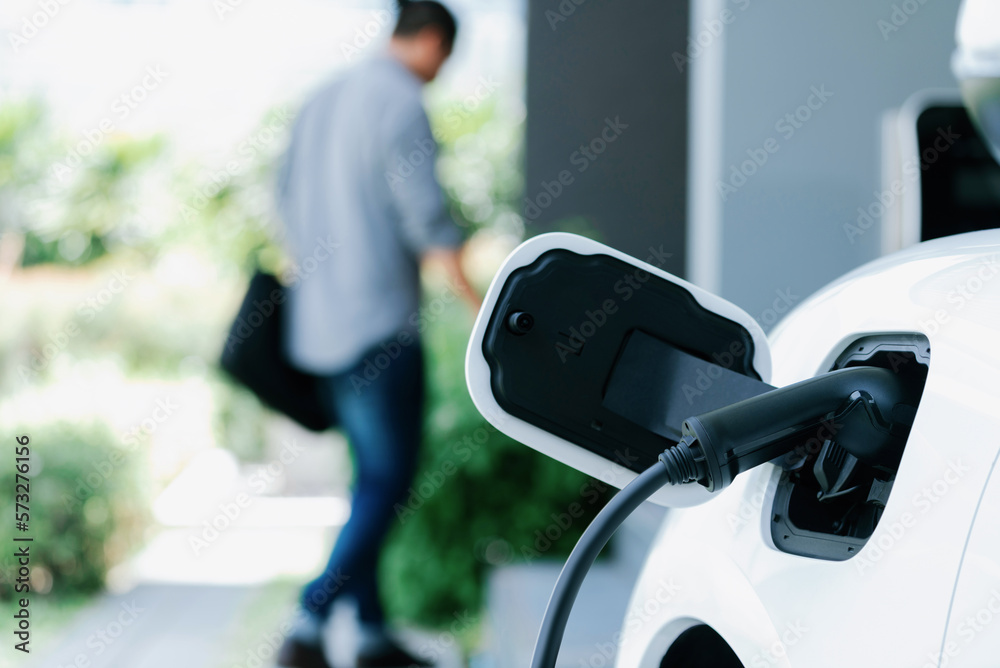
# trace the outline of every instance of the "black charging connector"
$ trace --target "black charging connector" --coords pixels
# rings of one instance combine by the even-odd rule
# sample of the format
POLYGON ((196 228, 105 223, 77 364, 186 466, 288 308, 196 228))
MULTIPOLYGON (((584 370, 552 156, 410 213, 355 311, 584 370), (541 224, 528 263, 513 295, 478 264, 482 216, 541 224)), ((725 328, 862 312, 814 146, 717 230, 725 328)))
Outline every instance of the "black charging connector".
POLYGON ((587 572, 611 536, 635 508, 666 484, 700 483, 713 492, 729 485, 737 474, 787 454, 812 431, 834 432, 836 443, 857 459, 875 467, 889 468, 898 465, 915 413, 921 390, 906 382, 891 370, 872 367, 854 367, 835 371, 759 395, 687 419, 683 424, 681 441, 664 451, 655 463, 622 489, 593 520, 578 542, 560 574, 547 607, 530 668, 554 668, 570 611, 587 572))
POLYGON ((823 433, 860 461, 880 469, 895 469, 898 465, 915 412, 921 391, 890 370, 872 367, 856 367, 834 371, 769 392, 685 420, 682 429, 682 441, 676 446, 694 448, 700 480, 711 492, 728 486, 737 474, 786 454, 811 433, 823 433))

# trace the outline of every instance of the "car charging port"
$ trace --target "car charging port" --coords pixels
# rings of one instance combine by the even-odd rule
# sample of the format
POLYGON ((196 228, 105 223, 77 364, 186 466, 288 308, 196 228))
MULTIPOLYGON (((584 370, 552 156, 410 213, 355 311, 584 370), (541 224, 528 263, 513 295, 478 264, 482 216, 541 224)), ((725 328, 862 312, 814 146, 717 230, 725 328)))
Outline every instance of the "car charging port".
MULTIPOLYGON (((775 493, 770 522, 772 539, 777 549, 793 554, 831 560, 846 560, 857 554, 874 532, 890 495, 900 459, 876 460, 856 456, 838 444, 838 437, 843 436, 844 422, 833 416, 776 462, 783 468, 775 493)), ((839 355, 830 370, 858 367, 875 367, 890 370, 921 396, 929 367, 930 349, 926 337, 914 334, 868 336, 855 341, 839 355)))

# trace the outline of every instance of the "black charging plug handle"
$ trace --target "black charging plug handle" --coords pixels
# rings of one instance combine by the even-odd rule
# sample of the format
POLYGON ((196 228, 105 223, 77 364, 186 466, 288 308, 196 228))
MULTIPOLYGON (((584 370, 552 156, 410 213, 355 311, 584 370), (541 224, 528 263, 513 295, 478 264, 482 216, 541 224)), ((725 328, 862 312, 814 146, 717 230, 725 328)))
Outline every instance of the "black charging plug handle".
POLYGON ((752 397, 728 406, 689 418, 683 423, 681 447, 693 447, 701 481, 711 492, 728 486, 737 474, 786 454, 811 433, 822 439, 830 438, 859 460, 877 468, 889 469, 898 465, 919 398, 920 388, 915 388, 891 370, 873 367, 854 367, 834 371, 752 397))

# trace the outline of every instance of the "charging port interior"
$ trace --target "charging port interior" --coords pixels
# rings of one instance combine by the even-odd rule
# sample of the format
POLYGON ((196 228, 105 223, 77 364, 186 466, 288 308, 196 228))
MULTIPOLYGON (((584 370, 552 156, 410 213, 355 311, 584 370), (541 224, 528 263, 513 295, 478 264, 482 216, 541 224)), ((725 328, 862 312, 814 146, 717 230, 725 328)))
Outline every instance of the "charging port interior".
MULTIPOLYGON (((784 468, 777 486, 770 521, 772 539, 778 549, 792 554, 832 560, 846 560, 857 554, 874 532, 891 492, 898 466, 873 466, 860 461, 837 444, 838 423, 835 418, 825 423, 778 462, 784 468)), ((926 337, 917 334, 868 336, 855 341, 840 354, 830 370, 861 366, 873 366, 891 370, 922 392, 929 366, 930 350, 926 337)))

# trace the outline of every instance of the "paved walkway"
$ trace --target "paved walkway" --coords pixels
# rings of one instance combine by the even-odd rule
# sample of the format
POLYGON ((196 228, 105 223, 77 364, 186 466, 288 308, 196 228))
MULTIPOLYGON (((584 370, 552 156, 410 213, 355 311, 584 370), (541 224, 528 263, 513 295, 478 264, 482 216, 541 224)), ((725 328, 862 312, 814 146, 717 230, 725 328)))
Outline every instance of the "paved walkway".
MULTIPOLYGON (((35 638, 33 657, 17 666, 36 668, 266 668, 273 666, 273 653, 283 640, 283 624, 292 617, 299 588, 304 577, 253 584, 159 583, 143 582, 123 593, 104 595, 78 613, 72 622, 60 630, 58 638, 35 638)), ((356 639, 353 611, 346 605, 337 608, 326 632, 334 668, 350 668, 356 639)), ((431 647, 440 668, 458 668, 463 664, 456 648, 437 642, 437 634, 403 628, 399 633, 402 641, 415 651, 431 647)))
MULTIPOLYGON (((310 436, 281 422, 271 435, 267 462, 282 462, 281 471, 265 494, 255 493, 249 476, 260 475, 257 465, 241 467, 225 452, 214 448, 198 455, 153 504, 160 531, 130 563, 109 575, 110 586, 116 591, 97 598, 51 637, 34 637, 32 656, 13 665, 26 668, 271 668, 275 649, 283 641, 282 626, 292 616, 300 586, 319 571, 328 556, 334 537, 350 513, 345 491, 349 472, 344 447, 321 442, 306 449, 285 465, 279 453, 289 438, 306 443, 310 436), (241 493, 251 500, 224 529, 213 534, 204 532, 205 524, 233 505, 241 493)), ((327 630, 334 668, 350 668, 357 634, 352 610, 339 606, 327 630)), ((455 647, 441 647, 436 634, 404 629, 399 636, 413 651, 433 647, 440 668, 458 668, 463 664, 455 647)))
POLYGON ((31 668, 177 668, 222 668, 220 663, 232 622, 242 616, 243 610, 258 588, 249 586, 235 587, 199 585, 166 585, 144 584, 124 594, 104 596, 81 612, 51 647, 45 647, 40 638, 36 650, 43 650, 25 665, 31 668))

